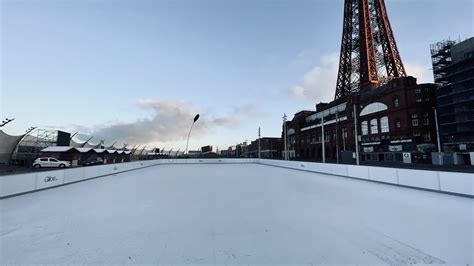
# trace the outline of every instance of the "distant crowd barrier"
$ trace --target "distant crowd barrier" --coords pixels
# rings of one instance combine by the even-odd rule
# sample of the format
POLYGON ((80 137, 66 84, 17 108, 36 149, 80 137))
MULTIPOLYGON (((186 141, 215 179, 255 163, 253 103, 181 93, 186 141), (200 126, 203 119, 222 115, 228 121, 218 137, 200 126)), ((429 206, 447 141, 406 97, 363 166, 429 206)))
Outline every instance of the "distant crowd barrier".
POLYGON ((327 164, 307 162, 247 158, 231 159, 218 159, 163 159, 112 164, 47 171, 41 171, 23 174, 0 176, 0 199, 34 191, 95 178, 158 165, 175 164, 243 164, 252 163, 306 171, 378 182, 402 186, 410 187, 474 197, 474 174, 468 173, 461 173, 405 169, 365 166, 327 164))
POLYGON ((362 166, 335 164, 328 164, 307 162, 295 161, 287 161, 260 159, 259 164, 268 165, 319 173, 359 179, 397 185, 455 194, 474 197, 474 174, 470 173, 465 173, 434 171, 409 169, 389 168, 384 167, 362 166))

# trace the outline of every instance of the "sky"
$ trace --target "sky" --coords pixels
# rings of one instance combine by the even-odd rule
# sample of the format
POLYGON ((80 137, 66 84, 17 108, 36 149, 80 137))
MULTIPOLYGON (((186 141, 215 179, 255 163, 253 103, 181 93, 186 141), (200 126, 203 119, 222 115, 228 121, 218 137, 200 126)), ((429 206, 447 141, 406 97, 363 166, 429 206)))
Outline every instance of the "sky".
MULTIPOLYGON (((72 133, 79 131, 78 137, 83 140, 93 135, 92 142, 140 144, 165 149, 184 150, 188 132, 195 114, 202 115, 191 132, 190 149, 197 149, 208 144, 221 149, 248 140, 257 139, 259 126, 264 137, 277 137, 281 135, 282 116, 285 112, 290 120, 299 110, 314 110, 315 103, 331 101, 334 97, 342 29, 343 0, 166 0, 0 0, 0 119, 15 118, 13 122, 1 129, 11 134, 21 134, 30 126, 48 129, 61 129, 72 133)), ((417 77, 420 82, 433 82, 429 45, 445 39, 460 40, 474 36, 474 5, 472 0, 385 0, 390 20, 400 52, 408 74, 417 77)))

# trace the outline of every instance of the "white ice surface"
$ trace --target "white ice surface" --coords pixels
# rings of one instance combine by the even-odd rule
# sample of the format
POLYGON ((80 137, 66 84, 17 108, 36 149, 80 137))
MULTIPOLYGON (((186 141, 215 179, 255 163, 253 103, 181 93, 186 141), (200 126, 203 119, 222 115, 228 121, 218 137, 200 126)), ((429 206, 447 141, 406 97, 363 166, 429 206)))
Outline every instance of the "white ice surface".
POLYGON ((101 178, 21 196, 0 200, 1 221, 0 263, 143 263, 335 263, 384 264, 435 263, 462 264, 473 263, 473 228, 474 212, 472 199, 344 178, 254 164, 238 165, 163 165, 101 178))

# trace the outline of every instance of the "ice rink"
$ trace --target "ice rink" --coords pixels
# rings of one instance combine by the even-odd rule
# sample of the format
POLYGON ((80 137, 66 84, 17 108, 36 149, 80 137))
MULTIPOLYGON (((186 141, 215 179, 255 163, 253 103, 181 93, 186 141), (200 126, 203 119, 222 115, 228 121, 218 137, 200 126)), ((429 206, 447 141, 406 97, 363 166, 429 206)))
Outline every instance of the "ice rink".
POLYGON ((193 263, 215 264, 234 263, 282 264, 297 263, 340 264, 344 263, 375 264, 435 264, 474 264, 474 206, 474 199, 307 172, 254 164, 201 164, 197 165, 162 165, 105 177, 6 199, 0 201, 1 221, 0 264, 11 263, 193 263))

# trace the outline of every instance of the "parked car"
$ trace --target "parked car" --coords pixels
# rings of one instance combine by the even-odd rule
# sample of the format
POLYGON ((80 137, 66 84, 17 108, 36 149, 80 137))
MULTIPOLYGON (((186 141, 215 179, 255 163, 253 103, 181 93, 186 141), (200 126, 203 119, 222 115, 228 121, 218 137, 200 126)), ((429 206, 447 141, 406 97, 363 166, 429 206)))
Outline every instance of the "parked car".
POLYGON ((87 159, 83 164, 83 166, 99 165, 104 163, 102 158, 100 157, 91 157, 87 159))
POLYGON ((41 158, 37 158, 33 163, 33 167, 36 168, 36 169, 45 167, 58 168, 70 167, 71 165, 71 163, 67 161, 62 161, 52 157, 39 157, 41 158))

